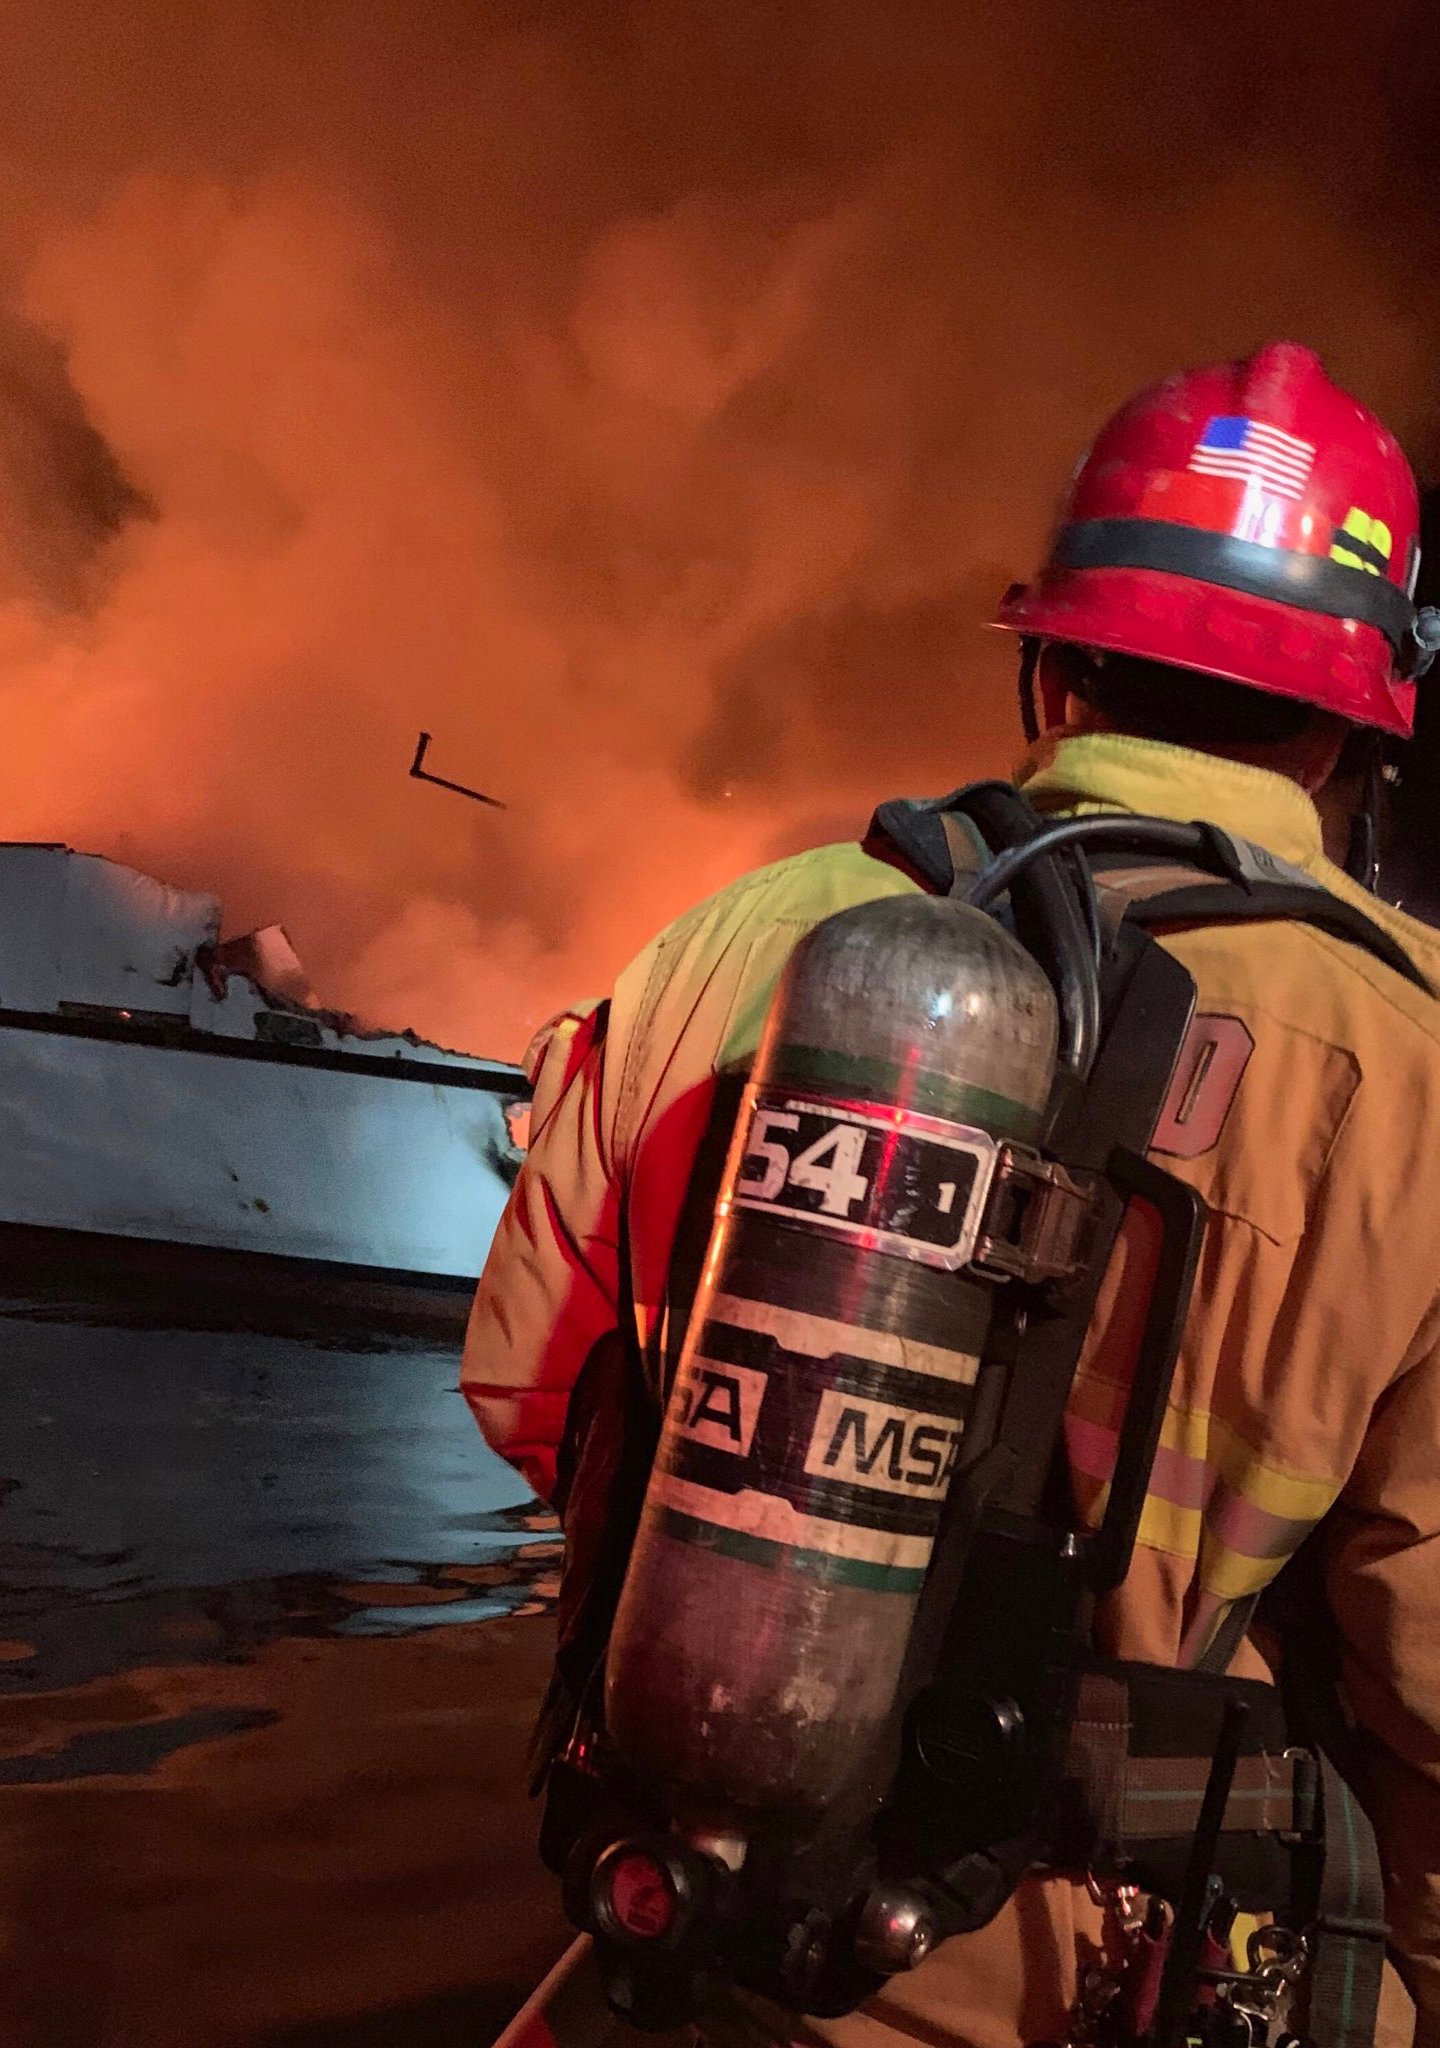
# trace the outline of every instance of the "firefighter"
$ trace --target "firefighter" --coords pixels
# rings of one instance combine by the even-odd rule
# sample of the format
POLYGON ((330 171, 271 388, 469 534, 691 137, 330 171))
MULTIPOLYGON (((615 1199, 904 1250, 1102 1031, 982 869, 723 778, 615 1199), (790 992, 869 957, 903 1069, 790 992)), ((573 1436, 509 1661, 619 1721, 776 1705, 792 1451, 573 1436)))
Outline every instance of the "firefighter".
MULTIPOLYGON (((1324 1581, 1387 1874, 1391 1943, 1380 2039, 1440 2048, 1440 1280, 1433 1225, 1440 1212, 1440 1002, 1371 954, 1310 924, 1275 920, 1162 934, 1194 978, 1214 1051, 1166 1108, 1153 1155, 1204 1199, 1202 1264, 1131 1571, 1100 1612, 1099 1647, 1111 1655, 1186 1668, 1323 1520, 1324 1581)), ((1409 735, 1430 632, 1411 604, 1418 562, 1416 486, 1395 439, 1301 347, 1275 342, 1248 360, 1186 373, 1140 395, 1109 421, 1072 481, 1040 576, 1007 594, 995 624, 1018 635, 1032 749, 1016 780, 1042 813, 1127 812, 1217 823, 1372 914, 1440 987, 1437 935, 1366 893, 1378 743, 1409 735)), ((747 876, 672 924, 621 974, 611 999, 556 1019, 531 1051, 536 1103, 529 1154, 490 1253, 470 1322, 462 1384, 485 1436, 564 1517, 568 1551, 553 1705, 559 1726, 598 1662, 623 1553, 626 1448, 647 1438, 681 1340, 709 1218, 694 1191, 714 1185, 719 1100, 750 1063, 776 977, 800 936, 836 910, 927 886, 906 854, 874 826, 866 842, 822 847, 747 876)), ((1030 1877, 988 1928, 949 1942, 847 2019, 800 2022, 740 2007, 711 2027, 867 2048, 908 2040, 989 2048, 1068 2039, 1087 1967, 1119 1968, 1114 1931, 1078 1875, 1030 1877)), ((1079 1508, 1096 1516, 1115 1449, 1116 1392, 1104 1363, 1127 1312, 1128 1236, 1114 1258, 1070 1403, 1068 1444, 1079 1508)), ((1261 1649, 1244 1639, 1231 1669, 1266 1676, 1261 1649)))

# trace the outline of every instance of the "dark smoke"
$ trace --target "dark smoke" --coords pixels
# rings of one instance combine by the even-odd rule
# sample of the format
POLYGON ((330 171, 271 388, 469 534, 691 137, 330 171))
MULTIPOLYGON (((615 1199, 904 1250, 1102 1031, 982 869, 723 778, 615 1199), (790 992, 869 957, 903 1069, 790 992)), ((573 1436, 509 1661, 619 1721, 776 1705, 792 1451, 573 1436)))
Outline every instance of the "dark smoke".
POLYGON ((105 546, 129 520, 156 510, 128 478, 89 417, 69 375, 62 350, 52 338, 18 321, 0 328, 0 598, 24 599, 63 611, 83 608, 95 592, 94 570, 105 546))

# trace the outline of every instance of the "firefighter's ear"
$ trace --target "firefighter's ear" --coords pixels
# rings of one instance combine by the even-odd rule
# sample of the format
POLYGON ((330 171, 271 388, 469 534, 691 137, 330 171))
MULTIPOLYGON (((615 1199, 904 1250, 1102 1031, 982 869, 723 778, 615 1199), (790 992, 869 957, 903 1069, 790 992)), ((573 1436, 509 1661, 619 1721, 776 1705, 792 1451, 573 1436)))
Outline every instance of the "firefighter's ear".
POLYGON ((1352 810, 1363 802, 1363 794, 1369 771, 1371 733, 1355 733, 1355 729, 1331 714, 1316 713, 1298 735, 1277 747, 1275 765, 1314 799, 1326 788, 1345 792, 1352 810), (1350 744, 1355 738, 1366 744, 1359 749, 1350 744))
POLYGON ((1102 713, 1098 712, 1085 698, 1073 692, 1068 692, 1065 698, 1063 722, 1066 730, 1083 733, 1108 731, 1112 729, 1102 713))
POLYGON ((1058 727, 1095 725, 1097 721, 1086 699, 1084 686, 1087 675, 1104 658, 1063 642, 1045 641, 1038 644, 1034 675, 1041 731, 1051 731, 1058 727))

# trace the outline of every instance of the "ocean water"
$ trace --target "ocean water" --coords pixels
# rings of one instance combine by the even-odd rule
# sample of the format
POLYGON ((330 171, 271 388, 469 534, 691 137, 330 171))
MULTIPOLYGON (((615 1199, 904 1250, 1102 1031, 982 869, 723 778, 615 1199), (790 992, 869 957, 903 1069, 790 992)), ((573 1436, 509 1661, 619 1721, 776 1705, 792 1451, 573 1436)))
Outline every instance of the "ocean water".
POLYGON ((525 1743, 548 1663, 559 1548, 554 1522, 483 1444, 457 1391, 458 1337, 405 1338, 330 1315, 310 1330, 294 1308, 267 1319, 264 1298, 196 1314, 193 1284, 110 1300, 77 1270, 75 1285, 0 1300, 0 2044, 142 2048, 486 2042, 566 1940, 551 1884, 533 1858, 533 1817, 523 1793, 525 1743))

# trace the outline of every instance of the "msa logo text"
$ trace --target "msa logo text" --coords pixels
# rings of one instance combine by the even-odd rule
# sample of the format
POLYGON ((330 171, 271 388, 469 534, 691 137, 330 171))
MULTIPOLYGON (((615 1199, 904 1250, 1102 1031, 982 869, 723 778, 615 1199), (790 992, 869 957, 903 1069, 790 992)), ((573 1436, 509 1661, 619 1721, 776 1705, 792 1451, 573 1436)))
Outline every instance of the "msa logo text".
POLYGON ((768 1377, 755 1369, 693 1357, 682 1366, 672 1398, 673 1420, 683 1436, 709 1447, 745 1457, 750 1450, 768 1377))
POLYGON ((955 1420, 827 1390, 821 1397, 804 1468, 811 1476, 923 1498, 942 1496, 955 1466, 962 1430, 955 1420))

